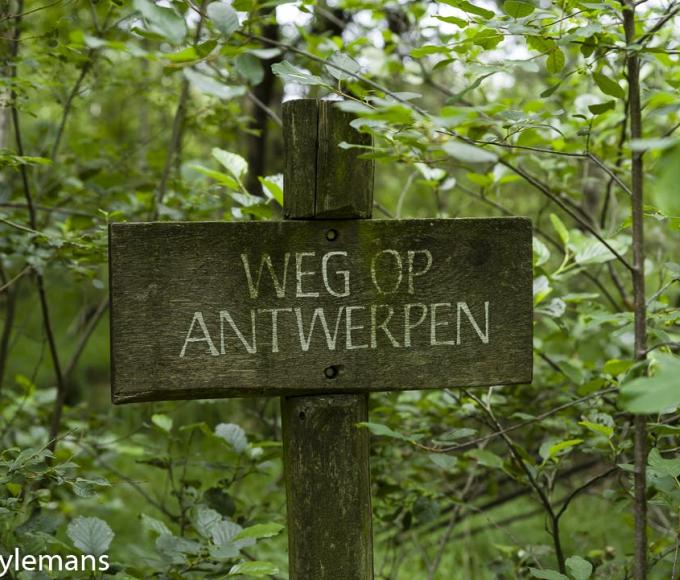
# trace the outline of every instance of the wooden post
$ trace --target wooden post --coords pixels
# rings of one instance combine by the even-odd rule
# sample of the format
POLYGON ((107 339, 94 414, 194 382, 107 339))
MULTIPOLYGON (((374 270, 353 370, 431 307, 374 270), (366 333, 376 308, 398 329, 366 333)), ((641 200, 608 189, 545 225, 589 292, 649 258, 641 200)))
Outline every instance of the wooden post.
MULTIPOLYGON (((287 501, 289 544, 289 570, 291 580, 369 580, 373 578, 373 564, 368 430, 355 427, 357 423, 368 419, 368 394, 350 394, 282 397, 283 446, 287 501)), ((340 111, 332 101, 304 100, 289 101, 283 105, 283 126, 286 157, 284 180, 284 214, 287 219, 371 218, 374 165, 372 161, 358 159, 360 150, 339 148, 340 142, 370 144, 370 137, 360 134, 349 126, 352 116, 340 111)), ((338 369, 330 365, 319 378, 321 390, 325 381, 333 381, 338 369)))

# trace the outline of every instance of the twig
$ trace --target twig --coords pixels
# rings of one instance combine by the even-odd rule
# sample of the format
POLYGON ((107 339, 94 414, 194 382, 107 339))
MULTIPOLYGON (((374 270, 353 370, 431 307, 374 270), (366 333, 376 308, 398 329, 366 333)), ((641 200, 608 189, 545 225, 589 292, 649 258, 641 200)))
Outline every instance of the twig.
MULTIPOLYGON (((154 205, 151 212, 151 219, 154 220, 158 219, 160 208, 166 195, 167 185, 172 167, 181 145, 183 128, 185 120, 187 104, 190 90, 190 81, 185 77, 183 77, 177 106, 173 120, 172 132, 167 151, 165 162, 154 205)), ((193 43, 194 47, 199 42, 205 17, 203 10, 208 0, 203 0, 199 13, 200 15, 194 36, 193 43)))
MULTIPOLYGON (((49 213, 58 213, 67 215, 71 215, 79 217, 84 217, 93 219, 98 217, 94 214, 82 211, 50 206, 35 204, 33 208, 37 211, 43 211, 49 213)), ((0 207, 4 208, 21 209, 26 209, 28 206, 24 203, 18 203, 6 202, 4 203, 0 203, 0 207)))
POLYGON ((253 92, 254 91, 248 90, 247 95, 254 104, 265 112, 279 127, 283 126, 282 120, 278 114, 272 109, 268 106, 263 103, 253 92))
POLYGON ((0 22, 3 22, 7 20, 17 19, 43 10, 54 6, 62 2, 64 0, 56 0, 50 3, 39 7, 15 14, 10 15, 0 18, 0 22))
POLYGON ((541 421, 564 410, 597 397, 617 392, 618 388, 613 387, 604 389, 558 406, 537 416, 504 428, 502 431, 495 431, 491 433, 463 443, 458 444, 454 446, 439 449, 435 448, 427 448, 430 452, 449 453, 464 450, 503 435, 541 421))
POLYGON ((149 504, 154 506, 162 513, 173 521, 177 521, 179 519, 173 514, 161 503, 152 497, 136 482, 123 473, 119 471, 101 458, 98 454, 88 448, 82 443, 78 441, 75 441, 76 445, 91 456, 97 463, 127 483, 145 499, 149 504))
POLYGON ((680 349, 680 342, 669 341, 665 341, 654 345, 646 349, 646 354, 647 354, 655 350, 660 348, 667 347, 672 350, 676 350, 680 349))
POLYGON ((373 206, 381 213, 386 217, 390 219, 394 219, 395 216, 385 207, 377 201, 373 201, 373 206))
MULTIPOLYGON (((32 269, 32 266, 29 265, 11 279, 7 280, 3 271, 2 276, 3 285, 0 288, 0 293, 4 292, 10 289, 12 285, 19 281, 22 277, 29 273, 32 269)), ((0 272, 3 266, 0 263, 0 272)))
POLYGON ((515 165, 502 158, 498 161, 519 175, 562 209, 580 225, 588 231, 610 251, 625 267, 631 271, 633 270, 633 266, 596 231, 593 226, 568 207, 565 203, 546 186, 536 178, 520 167, 515 165))
POLYGON ((501 435, 516 464, 524 473, 530 486, 535 492, 538 498, 543 506, 550 521, 551 533, 559 571, 564 574, 566 570, 565 560, 560 538, 559 520, 547 495, 543 489, 538 483, 522 456, 517 450, 514 443, 495 416, 489 404, 485 404, 478 397, 466 390, 465 391, 466 395, 477 403, 493 424, 501 435))
POLYGON ((660 20, 656 22, 654 26, 639 39, 636 43, 642 46, 646 45, 652 38, 663 26, 677 15, 680 11, 680 4, 677 1, 669 6, 665 15, 660 20))
POLYGON ((70 114, 75 97, 79 94, 81 85, 92 66, 97 49, 91 49, 87 51, 86 60, 81 69, 81 71, 65 102, 60 124, 50 154, 50 158, 53 162, 57 157, 66 126, 67 121, 70 114))
POLYGON ((576 497, 599 481, 608 477, 619 470, 618 466, 614 466, 603 472, 597 475, 571 492, 563 501, 564 501, 560 509, 556 514, 556 518, 559 519, 566 511, 570 504, 576 497))
POLYGON ((108 308, 109 304, 108 293, 100 302, 95 312, 91 317, 87 325, 80 338, 72 356, 67 365, 64 372, 64 376, 67 381, 69 380, 83 352, 100 320, 108 308))
POLYGON ((470 140, 478 145, 492 145, 510 149, 517 149, 559 156, 564 156, 573 158, 590 160, 594 163, 621 187, 628 195, 632 195, 630 188, 618 177, 614 171, 610 168, 597 156, 590 152, 583 153, 575 152, 565 152, 552 149, 537 147, 516 145, 495 141, 470 140))

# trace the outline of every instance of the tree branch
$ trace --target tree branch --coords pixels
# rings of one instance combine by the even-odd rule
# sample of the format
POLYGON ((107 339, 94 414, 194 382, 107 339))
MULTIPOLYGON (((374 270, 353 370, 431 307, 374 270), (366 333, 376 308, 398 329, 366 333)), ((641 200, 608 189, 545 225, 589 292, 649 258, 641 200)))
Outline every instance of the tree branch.
MULTIPOLYGON (((35 270, 35 277, 42 315, 44 329, 52 360, 57 388, 57 393, 50 431, 48 449, 53 452, 56 446, 66 392, 66 386, 63 376, 50 316, 43 275, 35 270)), ((10 70, 12 85, 10 98, 16 145, 18 154, 24 157, 24 152, 17 106, 17 97, 14 84, 17 74, 17 62, 22 20, 21 15, 23 11, 23 0, 19 0, 17 7, 18 14, 15 18, 15 25, 11 48, 12 62, 10 70)), ((23 186, 29 217, 29 223, 32 230, 37 230, 36 213, 30 189, 26 167, 23 163, 20 167, 23 186)))

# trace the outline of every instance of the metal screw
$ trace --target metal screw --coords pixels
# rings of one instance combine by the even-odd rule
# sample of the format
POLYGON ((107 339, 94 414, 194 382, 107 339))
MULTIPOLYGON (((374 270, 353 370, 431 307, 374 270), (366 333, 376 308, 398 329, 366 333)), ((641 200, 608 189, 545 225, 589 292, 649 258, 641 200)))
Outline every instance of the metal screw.
POLYGON ((329 366, 324 370, 324 374, 327 379, 332 379, 338 376, 338 368, 335 366, 329 366))
POLYGON ((337 239, 338 235, 338 231, 334 229, 330 229, 326 231, 326 237, 328 241, 333 241, 337 239))

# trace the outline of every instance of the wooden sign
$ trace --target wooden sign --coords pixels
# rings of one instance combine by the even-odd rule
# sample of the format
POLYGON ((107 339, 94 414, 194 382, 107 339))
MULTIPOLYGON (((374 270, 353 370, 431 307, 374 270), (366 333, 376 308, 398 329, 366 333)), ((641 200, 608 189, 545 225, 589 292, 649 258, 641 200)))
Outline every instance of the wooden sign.
POLYGON ((113 224, 110 228, 113 400, 118 403, 170 399, 436 388, 531 382, 532 370, 532 290, 530 221, 519 218, 386 221, 289 221, 285 222, 113 224))

